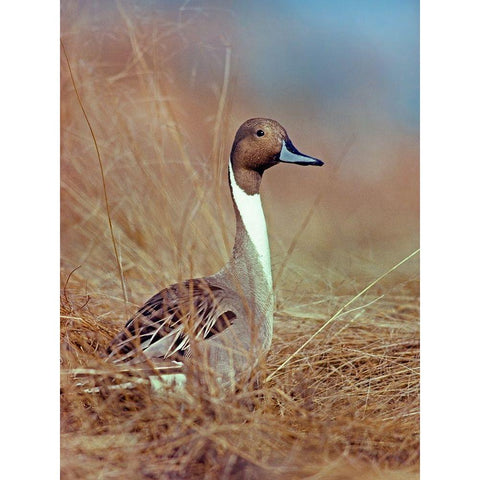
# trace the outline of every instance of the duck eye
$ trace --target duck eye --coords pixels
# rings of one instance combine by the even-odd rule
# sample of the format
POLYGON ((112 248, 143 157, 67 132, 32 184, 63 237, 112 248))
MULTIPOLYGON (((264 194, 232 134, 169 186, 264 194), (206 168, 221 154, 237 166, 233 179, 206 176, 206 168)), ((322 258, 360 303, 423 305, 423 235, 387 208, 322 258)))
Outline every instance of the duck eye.
POLYGON ((264 131, 262 130, 257 130, 256 134, 259 138, 260 137, 264 136, 264 131))

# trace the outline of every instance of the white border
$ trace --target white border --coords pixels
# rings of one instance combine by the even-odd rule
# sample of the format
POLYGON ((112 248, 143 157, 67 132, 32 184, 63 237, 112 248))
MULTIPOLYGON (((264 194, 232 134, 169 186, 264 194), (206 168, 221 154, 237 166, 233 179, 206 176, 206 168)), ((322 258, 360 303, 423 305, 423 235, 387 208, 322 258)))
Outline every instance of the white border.
POLYGON ((421 261, 421 479, 470 478, 478 468, 478 363, 480 315, 477 304, 477 296, 480 289, 480 213, 480 199, 479 96, 480 74, 477 58, 480 41, 478 26, 478 7, 474 8, 474 2, 462 2, 453 3, 423 0, 421 6, 421 261))
POLYGON ((2 207, 2 231, 1 235, 2 259, 2 393, 1 397, 3 452, 2 474, 6 478, 38 478, 40 470, 42 478, 56 478, 60 477, 58 301, 59 228, 59 4, 55 2, 23 2, 6 2, 1 9, 3 24, 0 35, 3 68, 1 77, 2 107, 1 121, 2 141, 0 188, 2 207))

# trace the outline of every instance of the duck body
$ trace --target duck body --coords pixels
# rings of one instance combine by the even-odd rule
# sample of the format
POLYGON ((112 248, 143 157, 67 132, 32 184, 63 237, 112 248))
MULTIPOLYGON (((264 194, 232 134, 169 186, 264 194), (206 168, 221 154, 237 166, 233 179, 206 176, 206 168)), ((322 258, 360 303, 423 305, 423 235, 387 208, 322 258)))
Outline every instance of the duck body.
POLYGON ((284 128, 277 121, 256 117, 243 123, 237 132, 232 148, 229 165, 229 181, 236 218, 236 233, 232 256, 227 264, 217 273, 207 277, 192 279, 167 287, 149 299, 127 323, 123 330, 114 338, 108 349, 109 357, 116 362, 136 363, 149 359, 155 363, 174 364, 178 366, 178 372, 182 372, 186 364, 195 363, 203 365, 220 384, 231 385, 242 375, 248 375, 271 346, 273 328, 274 296, 267 229, 259 192, 262 176, 265 170, 281 162, 305 165, 324 165, 322 161, 300 153, 292 144, 284 128))

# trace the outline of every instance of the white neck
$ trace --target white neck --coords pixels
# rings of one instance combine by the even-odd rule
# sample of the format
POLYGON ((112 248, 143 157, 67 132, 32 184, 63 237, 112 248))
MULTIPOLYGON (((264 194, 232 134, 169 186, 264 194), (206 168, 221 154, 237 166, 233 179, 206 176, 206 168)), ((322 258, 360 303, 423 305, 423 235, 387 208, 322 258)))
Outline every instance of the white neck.
POLYGON ((231 161, 229 163, 229 171, 233 197, 248 235, 257 253, 259 260, 264 272, 266 280, 270 288, 272 287, 272 278, 270 253, 266 223, 260 197, 260 194, 248 195, 237 183, 234 174, 231 161))

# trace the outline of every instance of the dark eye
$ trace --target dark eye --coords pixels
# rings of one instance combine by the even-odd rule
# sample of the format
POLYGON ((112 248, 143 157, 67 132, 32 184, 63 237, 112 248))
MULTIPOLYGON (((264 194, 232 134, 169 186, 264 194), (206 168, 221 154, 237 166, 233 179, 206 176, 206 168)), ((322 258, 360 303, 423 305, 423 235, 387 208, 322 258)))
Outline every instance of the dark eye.
POLYGON ((257 136, 260 137, 264 136, 264 131, 262 130, 257 130, 256 133, 257 136))

